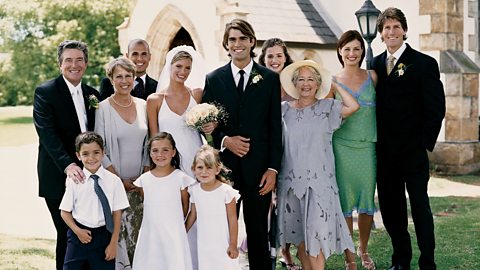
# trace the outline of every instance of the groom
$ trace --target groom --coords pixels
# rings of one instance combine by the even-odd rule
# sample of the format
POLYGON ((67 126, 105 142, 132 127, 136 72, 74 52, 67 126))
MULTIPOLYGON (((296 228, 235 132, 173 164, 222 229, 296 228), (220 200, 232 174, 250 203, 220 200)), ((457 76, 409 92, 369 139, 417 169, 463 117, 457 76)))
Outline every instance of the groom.
POLYGON ((256 38, 252 26, 244 20, 235 19, 226 25, 222 45, 228 52, 232 61, 207 75, 202 102, 216 102, 223 106, 228 114, 227 122, 219 125, 212 134, 215 146, 222 151, 222 159, 226 166, 232 170, 231 178, 234 182, 234 187, 240 191, 247 236, 249 267, 253 270, 262 270, 271 269, 271 265, 268 240, 268 222, 267 218, 272 195, 271 191, 275 188, 277 174, 280 167, 282 148, 280 97, 280 87, 279 78, 277 74, 259 65, 253 61, 256 38))
POLYGON ((379 203, 384 224, 392 242, 393 250, 391 270, 409 270, 412 257, 412 250, 408 228, 407 206, 405 192, 405 187, 408 192, 418 245, 420 250, 419 269, 436 269, 434 258, 435 241, 434 236, 434 225, 427 192, 429 176, 429 164, 427 151, 433 151, 445 113, 445 97, 436 60, 413 49, 404 42, 408 28, 404 13, 396 8, 387 8, 378 18, 377 29, 386 45, 386 51, 374 58, 372 62, 372 67, 378 75, 377 92, 377 125, 378 129, 377 154, 377 183, 379 203))

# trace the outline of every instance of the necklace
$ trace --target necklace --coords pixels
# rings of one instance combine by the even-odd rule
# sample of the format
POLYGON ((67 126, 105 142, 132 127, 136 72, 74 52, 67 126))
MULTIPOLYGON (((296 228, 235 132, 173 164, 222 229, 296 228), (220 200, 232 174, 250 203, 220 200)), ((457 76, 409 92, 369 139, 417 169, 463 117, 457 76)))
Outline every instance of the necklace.
POLYGON ((131 106, 133 102, 133 99, 130 95, 130 101, 127 105, 123 105, 119 103, 115 100, 114 95, 113 94, 111 97, 114 103, 119 106, 123 108, 127 108, 131 106))

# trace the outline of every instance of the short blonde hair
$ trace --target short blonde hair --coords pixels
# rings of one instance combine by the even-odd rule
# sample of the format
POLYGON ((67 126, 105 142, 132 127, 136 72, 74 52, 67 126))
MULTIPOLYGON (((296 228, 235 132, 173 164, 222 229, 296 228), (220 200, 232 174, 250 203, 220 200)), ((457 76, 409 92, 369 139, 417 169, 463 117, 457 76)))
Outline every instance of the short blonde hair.
POLYGON ((209 145, 202 145, 198 151, 195 156, 191 168, 194 172, 196 166, 199 161, 203 161, 203 162, 207 168, 213 168, 215 167, 220 169, 220 173, 216 177, 216 179, 224 183, 231 184, 229 180, 225 177, 231 172, 227 167, 223 165, 218 150, 209 145))
POLYGON ((129 59, 122 56, 117 58, 116 58, 109 62, 106 67, 106 76, 111 80, 113 80, 113 74, 116 68, 119 67, 123 68, 125 70, 135 76, 136 72, 136 69, 134 63, 129 59))
POLYGON ((292 77, 292 82, 296 88, 296 86, 299 76, 299 72, 301 68, 306 68, 310 70, 313 74, 318 86, 318 89, 316 90, 320 89, 322 83, 322 79, 321 75, 319 71, 313 67, 305 65, 299 67, 293 72, 292 77))

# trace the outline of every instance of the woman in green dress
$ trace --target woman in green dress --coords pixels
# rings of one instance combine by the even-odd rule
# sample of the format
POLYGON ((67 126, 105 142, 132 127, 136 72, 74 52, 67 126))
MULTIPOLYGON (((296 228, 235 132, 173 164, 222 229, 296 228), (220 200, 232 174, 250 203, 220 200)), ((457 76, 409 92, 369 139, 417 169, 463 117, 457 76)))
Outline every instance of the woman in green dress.
MULTIPOLYGON (((374 71, 360 68, 362 62, 365 56, 365 46, 362 37, 358 31, 351 30, 344 33, 340 38, 337 44, 337 55, 343 69, 332 78, 332 85, 329 96, 341 99, 340 95, 335 94, 338 89, 344 89, 354 96, 360 105, 360 109, 345 120, 340 129, 335 132, 333 138, 333 145, 335 157, 336 173, 342 210, 352 235, 353 227, 352 211, 356 210, 358 214, 359 242, 357 253, 361 260, 363 267, 367 269, 375 269, 375 265, 368 253, 368 242, 373 221, 373 215, 376 209, 374 202, 376 179, 376 154, 375 150, 376 138, 376 126, 375 87, 377 80, 377 76, 374 71)), ((355 255, 347 250, 346 255, 346 269, 356 269, 355 255)))

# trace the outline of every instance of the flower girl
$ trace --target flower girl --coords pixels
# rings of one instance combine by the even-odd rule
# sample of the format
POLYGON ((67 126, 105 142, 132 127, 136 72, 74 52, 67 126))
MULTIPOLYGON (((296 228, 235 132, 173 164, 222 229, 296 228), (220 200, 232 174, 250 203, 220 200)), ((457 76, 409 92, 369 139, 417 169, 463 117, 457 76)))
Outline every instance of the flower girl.
POLYGON ((221 172, 228 172, 221 162, 218 151, 208 145, 203 145, 195 156, 192 167, 195 175, 200 184, 189 187, 191 209, 185 225, 188 231, 195 221, 197 222, 198 270, 222 269, 227 270, 239 270, 237 240, 238 228, 236 209, 236 203, 240 196, 237 190, 233 189, 230 185, 226 184, 226 180, 221 174, 221 172))
POLYGON ((152 167, 150 171, 143 174, 133 183, 137 186, 142 187, 144 192, 144 207, 143 218, 133 262, 133 269, 169 269, 188 270, 192 269, 191 257, 184 222, 184 218, 188 209, 188 196, 187 187, 196 181, 179 169, 180 159, 175 145, 175 141, 169 133, 162 132, 150 139, 148 146, 152 167))

